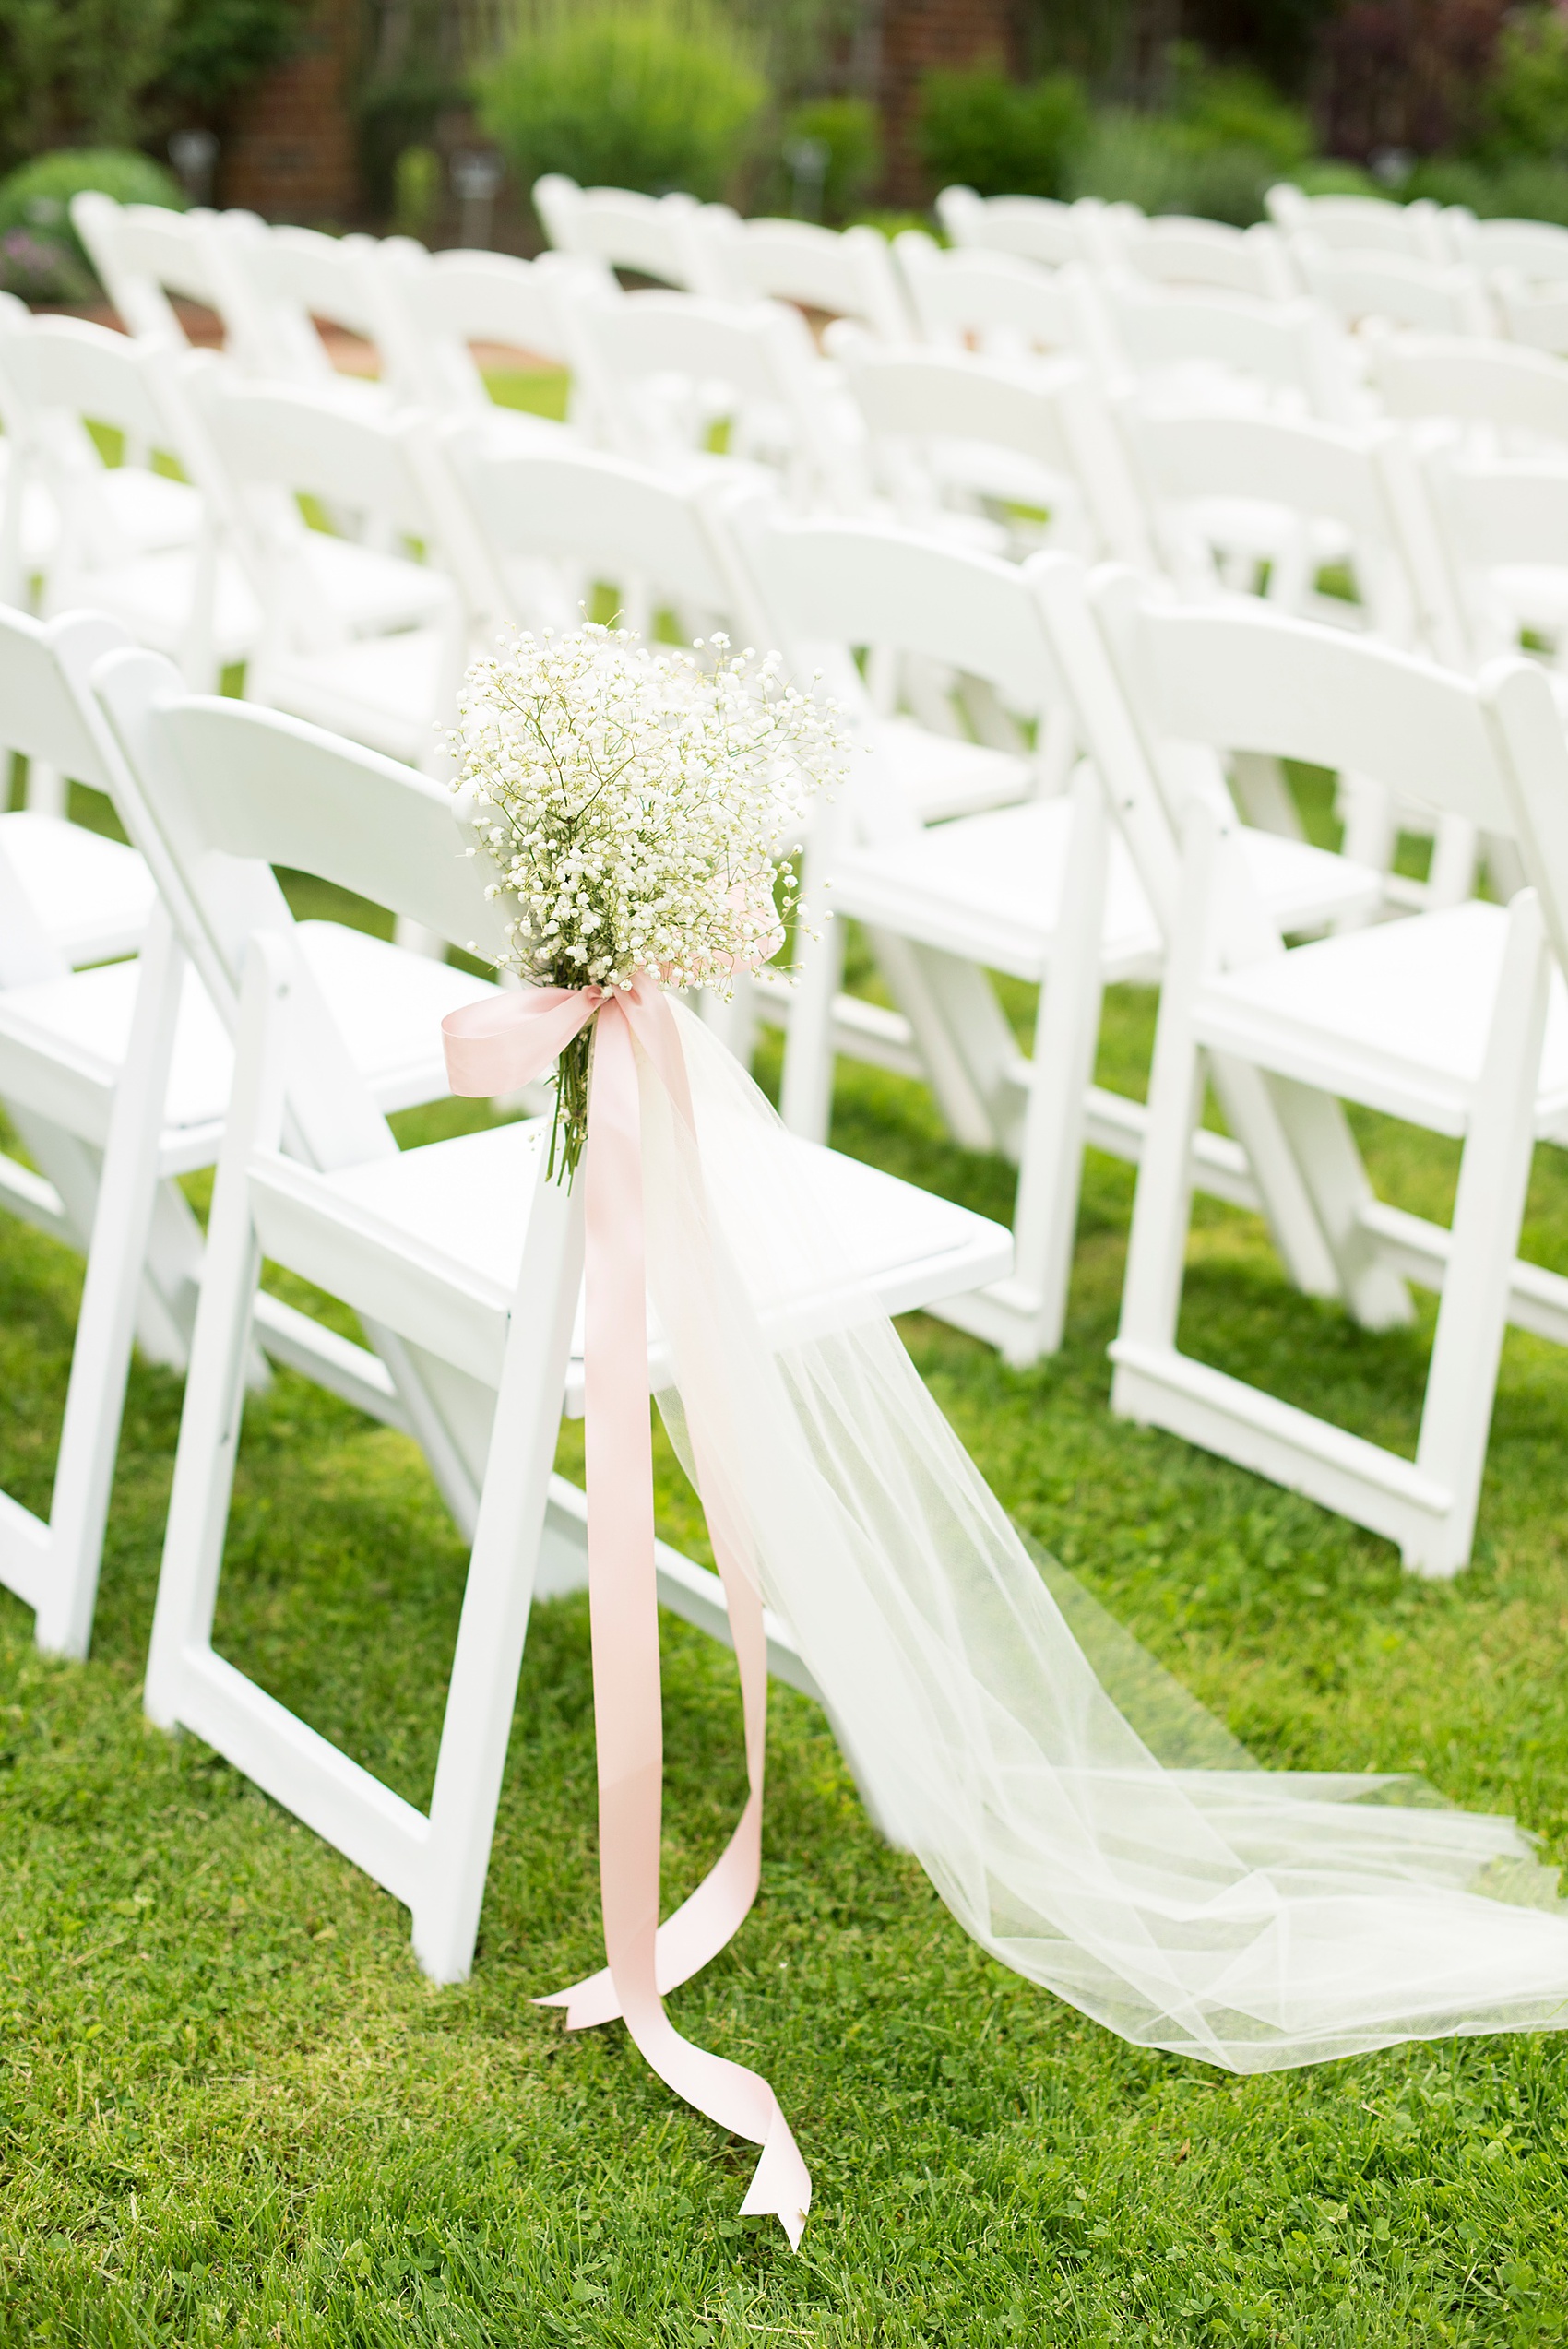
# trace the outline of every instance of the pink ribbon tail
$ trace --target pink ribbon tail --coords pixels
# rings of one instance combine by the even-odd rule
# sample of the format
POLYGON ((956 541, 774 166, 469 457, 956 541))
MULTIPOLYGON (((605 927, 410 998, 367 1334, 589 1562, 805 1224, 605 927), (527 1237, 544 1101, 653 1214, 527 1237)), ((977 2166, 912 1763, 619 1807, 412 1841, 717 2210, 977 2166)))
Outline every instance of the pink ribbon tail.
POLYGON ((759 1883, 766 1691, 766 1633, 760 1588, 741 1561, 745 1545, 717 1499, 707 1503, 741 1672, 749 1797, 726 1850, 699 1886, 662 1927, 659 1926, 662 1762, 639 1100, 633 1029, 688 1128, 692 1110, 679 1032, 655 981, 640 979, 629 992, 527 989, 462 1009, 442 1024, 452 1089, 488 1097, 536 1078, 590 1018, 598 1015, 586 1157, 586 1433, 588 1545, 606 1969, 535 2003, 566 2007, 568 2030, 623 2017, 640 2053, 670 2087, 719 2125, 763 2148, 742 2211, 776 2216, 798 2248, 812 2194, 809 2174, 772 2089, 759 2075, 692 2045, 668 2021, 661 1996, 695 1973, 726 1945, 751 1908, 759 1883))

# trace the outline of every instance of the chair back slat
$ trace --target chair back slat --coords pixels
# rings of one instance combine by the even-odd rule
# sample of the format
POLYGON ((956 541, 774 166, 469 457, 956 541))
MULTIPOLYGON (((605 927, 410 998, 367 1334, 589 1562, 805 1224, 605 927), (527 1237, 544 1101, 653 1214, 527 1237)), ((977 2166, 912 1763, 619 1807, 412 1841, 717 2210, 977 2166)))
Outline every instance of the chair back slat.
POLYGON ((409 420, 342 410, 330 397, 296 385, 255 383, 220 365, 194 368, 189 390, 218 457, 236 485, 274 488, 384 518, 412 537, 423 537, 430 528, 430 507, 408 454, 409 420))
POLYGON ((50 410, 111 426, 145 448, 165 446, 169 438, 167 423, 148 378, 147 350, 126 337, 85 320, 44 315, 23 324, 8 313, 0 318, 0 364, 11 374, 26 406, 37 413, 50 410))
POLYGON ((49 624, 22 612, 0 606, 0 747, 43 762, 92 789, 108 794, 113 785, 103 753, 84 720, 79 704, 62 670, 54 641, 63 627, 72 631, 78 666, 125 642, 123 634, 112 622, 84 613, 49 624))
POLYGON ((505 940, 500 905, 483 895, 490 867, 473 856, 452 793, 410 769, 286 715, 225 698, 189 695, 168 663, 146 653, 112 655, 94 679, 132 763, 150 816, 199 905, 236 985, 245 937, 255 923, 255 894, 238 886, 233 864, 301 871, 392 909, 489 957, 501 952, 505 940))
POLYGON ((454 470, 466 491, 476 524, 498 562, 540 557, 587 570, 592 577, 624 585, 633 575, 657 593, 704 612, 727 615, 734 603, 734 584, 720 560, 697 500, 648 469, 608 454, 575 448, 552 453, 513 452, 496 447, 481 424, 452 430, 445 442, 454 470))
POLYGON ((1487 428, 1491 433, 1523 433, 1568 445, 1568 363, 1548 353, 1498 339, 1414 334, 1379 336, 1369 339, 1372 379, 1389 416, 1415 421, 1442 419, 1487 428))
POLYGON ((785 520, 763 500, 737 505, 731 517, 741 552, 782 647, 809 675, 811 660, 804 649, 819 643, 859 648, 885 647, 944 663, 993 684, 1009 708, 1040 714, 1059 703, 1061 693, 1030 592, 1020 568, 981 554, 944 547, 921 535, 877 523, 785 520))
POLYGON ((1159 742, 1201 743, 1217 752, 1248 751, 1370 777, 1402 796, 1507 836, 1515 826, 1475 685, 1464 677, 1392 647, 1264 610, 1203 611, 1160 603, 1129 578, 1102 581, 1096 599, 1122 680, 1153 754, 1159 742))

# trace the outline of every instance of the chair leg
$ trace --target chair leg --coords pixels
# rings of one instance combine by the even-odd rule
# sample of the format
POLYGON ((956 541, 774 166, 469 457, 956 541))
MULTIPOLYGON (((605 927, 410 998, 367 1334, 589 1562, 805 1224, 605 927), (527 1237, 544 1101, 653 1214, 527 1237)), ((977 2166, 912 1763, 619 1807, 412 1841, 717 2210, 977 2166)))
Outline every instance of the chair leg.
MULTIPOLYGON (((1218 843, 1213 817, 1203 808, 1189 812, 1178 923, 1168 951, 1150 1075, 1147 1124, 1135 1190, 1118 1339, 1146 1347, 1175 1350, 1192 1189, 1192 1137, 1201 1116, 1205 1069, 1194 1026, 1192 1004, 1211 957, 1212 911, 1218 843)), ((1112 1382, 1112 1411, 1123 1409, 1120 1370, 1112 1382)))
POLYGON ((1534 1108, 1547 1012, 1550 969, 1544 921, 1534 890, 1516 897, 1511 908, 1503 968, 1491 1022, 1483 1070, 1461 1165, 1452 1227, 1452 1248, 1443 1288, 1417 1455, 1417 1466, 1448 1487, 1454 1497, 1449 1521, 1404 1550, 1406 1564, 1428 1575, 1452 1574, 1469 1560, 1534 1142, 1534 1108))
POLYGON ((266 942, 253 941, 247 958, 233 1087, 219 1164, 181 1424, 144 1692, 145 1710, 158 1725, 172 1729, 179 1720, 183 1662, 188 1649, 209 1644, 241 1429, 253 1306, 263 1261, 249 1206, 249 1161, 257 1145, 277 1146, 283 1120, 282 1038, 291 957, 282 951, 257 952, 266 942))
POLYGON ((830 1123, 834 1072, 833 1032, 834 1003, 841 982, 844 955, 844 931, 841 920, 826 921, 819 912, 820 935, 802 938, 799 950, 800 965, 786 1037, 781 1101, 782 1119, 791 1132, 814 1141, 826 1142, 830 1123))
POLYGON ((140 955, 137 1010, 126 1062, 115 1098, 94 1218, 74 1350, 49 1523, 49 1572, 36 1622, 37 1643, 43 1650, 82 1657, 88 1651, 129 1364, 138 1293, 157 1187, 158 1153, 179 1007, 184 958, 161 910, 156 915, 140 955))
POLYGON ((1372 1204, 1373 1193, 1340 1103, 1327 1095, 1274 1075, 1266 1080, 1268 1092, 1308 1186, 1316 1216, 1336 1267, 1338 1286, 1352 1317, 1365 1329, 1378 1330, 1408 1324, 1414 1311, 1403 1279, 1383 1260, 1366 1228, 1363 1212, 1372 1204))
POLYGON ((909 1020, 914 1044, 944 1121, 960 1146, 982 1152, 1005 1147, 1005 1082, 1018 1058, 1015 1039, 1001 1014, 987 978, 977 964, 916 943, 893 931, 872 930, 871 944, 895 1000, 909 1020))
POLYGON ((471 1966, 545 1516, 583 1256, 583 1188, 569 1192, 541 1179, 533 1202, 462 1608, 430 1812, 428 1880, 413 1903, 412 1940, 419 1964, 438 1983, 464 1980, 471 1966))
POLYGON ((68 788, 65 777, 54 767, 39 759, 30 759, 25 796, 25 806, 30 812, 63 818, 67 814, 68 788))
POLYGON ((1032 1300, 1031 1324, 1002 1347, 1006 1360, 1021 1368, 1062 1343, 1082 1176, 1088 1087, 1092 1078, 1103 989, 1103 908, 1109 849, 1108 819, 1100 786, 1091 772, 1081 770, 1074 788, 1074 825, 1063 889, 1063 916, 1037 1020, 1029 1090, 1024 1118, 1015 1221, 1015 1285, 1032 1300))

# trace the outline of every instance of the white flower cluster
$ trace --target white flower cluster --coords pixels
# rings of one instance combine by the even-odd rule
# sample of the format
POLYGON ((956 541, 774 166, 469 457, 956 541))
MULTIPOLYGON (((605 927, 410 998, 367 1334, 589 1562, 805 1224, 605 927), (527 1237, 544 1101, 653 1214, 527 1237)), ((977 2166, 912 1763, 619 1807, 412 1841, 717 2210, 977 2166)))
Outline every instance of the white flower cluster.
POLYGON ((623 988, 648 970, 672 987, 728 989, 737 969, 754 968, 778 950, 796 884, 778 864, 797 848, 806 798, 842 773, 846 751, 834 704, 820 704, 782 682, 778 656, 731 655, 724 636, 711 638, 712 666, 701 666, 692 654, 644 647, 630 634, 590 624, 564 636, 520 635, 468 670, 453 743, 480 847, 498 871, 489 891, 514 901, 504 963, 535 981, 623 988))

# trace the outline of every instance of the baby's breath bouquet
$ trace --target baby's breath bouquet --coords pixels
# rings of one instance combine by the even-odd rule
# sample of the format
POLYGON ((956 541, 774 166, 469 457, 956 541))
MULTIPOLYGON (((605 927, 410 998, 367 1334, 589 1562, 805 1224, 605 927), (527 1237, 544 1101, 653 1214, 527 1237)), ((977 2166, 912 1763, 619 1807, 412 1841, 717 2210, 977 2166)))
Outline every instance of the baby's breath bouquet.
MULTIPOLYGON (((534 984, 625 991, 643 974, 674 988, 730 991, 737 972, 754 969, 778 952, 797 906, 795 876, 784 860, 797 848, 807 798, 842 771, 846 749, 836 710, 784 682, 778 656, 733 655, 722 635, 684 653, 644 647, 632 634, 590 624, 565 635, 518 634, 468 671, 453 742, 478 844, 497 871, 488 894, 510 899, 506 950, 497 960, 534 984)), ((558 1066, 550 1172, 559 1148, 569 1180, 586 1140, 591 1025, 565 1049, 558 1066)))

